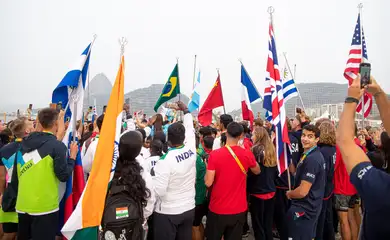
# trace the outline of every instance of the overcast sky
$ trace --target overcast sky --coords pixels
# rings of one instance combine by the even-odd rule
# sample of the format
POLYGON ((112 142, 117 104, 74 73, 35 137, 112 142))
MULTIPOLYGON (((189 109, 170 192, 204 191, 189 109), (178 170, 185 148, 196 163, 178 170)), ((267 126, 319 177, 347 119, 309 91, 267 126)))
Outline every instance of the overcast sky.
MULTIPOLYGON (((104 1, 97 0, 69 1, 36 0, 11 1, 1 0, 0 5, 0 78, 1 84, 0 109, 9 104, 33 104, 40 107, 48 105, 54 89, 96 33, 98 37, 92 50, 90 69, 91 77, 101 72, 105 73, 111 81, 114 81, 119 62, 119 49, 118 38, 123 36, 128 39, 125 55, 126 62, 125 85, 125 92, 157 83, 165 83, 178 58, 182 92, 190 96, 192 85, 194 55, 198 54, 198 66, 201 70, 201 100, 205 99, 217 76, 216 68, 220 69, 224 97, 227 110, 232 110, 240 107, 240 65, 237 59, 241 58, 246 68, 261 93, 263 86, 268 48, 268 31, 269 17, 266 9, 272 4, 275 8, 274 23, 278 55, 287 52, 290 66, 297 65, 297 82, 329 82, 346 83, 343 74, 358 13, 357 5, 361 1, 353 0, 273 0, 234 0, 159 0, 126 0, 104 1)), ((386 91, 390 93, 390 82, 387 78, 388 60, 390 55, 389 32, 390 15, 388 13, 390 1, 386 0, 364 0, 363 20, 369 59, 372 65, 372 72, 386 91)))

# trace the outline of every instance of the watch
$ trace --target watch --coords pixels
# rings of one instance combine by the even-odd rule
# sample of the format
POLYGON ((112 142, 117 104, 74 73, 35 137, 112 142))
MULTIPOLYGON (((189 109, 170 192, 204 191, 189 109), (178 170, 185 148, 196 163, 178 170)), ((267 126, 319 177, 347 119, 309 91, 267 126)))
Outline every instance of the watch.
POLYGON ((345 103, 354 103, 359 104, 359 100, 353 97, 348 97, 345 99, 345 103))

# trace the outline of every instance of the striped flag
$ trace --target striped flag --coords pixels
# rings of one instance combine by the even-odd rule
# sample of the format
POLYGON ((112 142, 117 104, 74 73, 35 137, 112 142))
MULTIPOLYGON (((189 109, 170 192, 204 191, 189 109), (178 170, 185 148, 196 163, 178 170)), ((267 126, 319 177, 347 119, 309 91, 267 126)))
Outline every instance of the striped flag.
POLYGON ((287 68, 288 67, 284 67, 283 74, 283 80, 282 78, 283 86, 283 94, 284 102, 286 102, 290 99, 298 96, 298 91, 296 87, 295 82, 293 78, 287 68))
POLYGON ((121 62, 113 88, 111 93, 106 112, 92 168, 87 184, 79 201, 76 208, 71 216, 62 229, 63 235, 68 239, 76 240, 97 239, 98 227, 101 222, 109 181, 112 179, 115 169, 118 156, 118 144, 120 135, 123 109, 124 99, 124 58, 122 55, 121 62), (111 161, 106 161, 109 159, 114 159, 111 161))
MULTIPOLYGON (((62 102, 63 106, 70 105, 65 115, 71 118, 70 122, 73 123, 75 119, 76 121, 82 119, 82 111, 86 79, 88 72, 89 62, 92 44, 89 44, 77 60, 75 66, 70 69, 59 84, 54 90, 52 96, 52 102, 57 103, 62 102)), ((85 186, 84 176, 83 171, 80 152, 77 154, 73 176, 65 183, 61 183, 59 187, 60 197, 60 216, 59 220, 60 226, 61 228, 71 215, 78 201, 85 186)), ((73 124, 70 124, 62 141, 68 148, 72 140, 72 132, 75 132, 73 124)))
MULTIPOLYGON (((368 62, 368 58, 366 45, 363 28, 360 22, 360 13, 358 17, 352 40, 351 48, 349 54, 349 58, 346 67, 344 71, 344 76, 348 81, 350 86, 352 82, 356 77, 359 72, 360 63, 364 62, 368 62)), ((372 97, 369 93, 365 92, 363 96, 364 102, 364 117, 368 117, 370 113, 372 106, 372 101, 373 103, 372 97)), ((363 105, 360 101, 356 110, 358 113, 362 113, 362 109, 363 105)))
POLYGON ((250 121, 250 126, 252 129, 254 119, 254 115, 251 107, 251 103, 252 103, 261 98, 261 97, 252 81, 243 64, 241 64, 241 92, 242 92, 241 96, 241 100, 242 112, 243 120, 246 120, 250 121))
POLYGON ((200 88, 200 70, 198 73, 198 77, 196 82, 195 83, 193 91, 190 102, 189 101, 188 108, 189 112, 192 112, 199 109, 200 103, 199 86, 200 88))
POLYGON ((287 126, 286 121, 286 115, 285 111, 283 93, 283 89, 282 82, 280 76, 275 42, 273 28, 272 23, 270 23, 269 28, 269 52, 266 71, 267 76, 266 77, 264 95, 263 108, 272 113, 272 122, 275 127, 275 135, 276 133, 275 142, 276 140, 277 165, 280 175, 288 168, 287 158, 288 150, 287 145, 290 145, 287 126))

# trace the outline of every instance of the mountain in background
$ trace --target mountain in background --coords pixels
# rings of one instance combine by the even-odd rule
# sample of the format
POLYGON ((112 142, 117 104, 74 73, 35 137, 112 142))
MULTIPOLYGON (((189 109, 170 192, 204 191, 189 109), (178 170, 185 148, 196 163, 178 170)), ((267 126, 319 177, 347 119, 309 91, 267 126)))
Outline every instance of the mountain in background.
MULTIPOLYGON (((132 112, 143 110, 146 115, 150 116, 155 114, 153 108, 162 91, 164 84, 153 84, 146 88, 142 88, 131 91, 125 94, 125 102, 128 98, 130 106, 132 112)), ((112 87, 110 80, 102 73, 100 73, 93 78, 90 82, 90 86, 87 87, 85 92, 84 99, 84 111, 86 111, 89 106, 93 106, 94 102, 94 99, 96 99, 96 105, 98 114, 101 114, 104 105, 107 105, 110 95, 112 87)), ((185 95, 181 93, 180 100, 186 104, 189 102, 189 98, 185 95)), ((169 102, 174 102, 179 100, 178 96, 173 99, 169 102)))

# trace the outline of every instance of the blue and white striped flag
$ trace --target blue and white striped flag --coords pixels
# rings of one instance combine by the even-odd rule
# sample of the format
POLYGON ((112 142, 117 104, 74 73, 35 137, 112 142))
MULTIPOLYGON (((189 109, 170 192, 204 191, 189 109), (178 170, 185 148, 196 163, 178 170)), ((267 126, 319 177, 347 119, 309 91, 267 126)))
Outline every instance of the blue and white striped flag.
POLYGON ((282 80, 283 84, 283 93, 284 101, 286 102, 290 99, 294 97, 298 96, 298 91, 296 87, 295 82, 293 78, 287 68, 285 66, 282 80))
POLYGON ((193 91, 190 102, 189 101, 188 108, 189 112, 192 112, 199 109, 200 101, 199 89, 200 83, 200 72, 199 70, 197 81, 195 83, 193 91))
MULTIPOLYGON (((59 84, 54 90, 52 96, 52 103, 57 103, 62 102, 62 106, 69 106, 65 115, 65 119, 70 116, 70 123, 73 123, 73 119, 75 116, 77 121, 82 119, 83 105, 84 93, 84 89, 86 84, 86 80, 88 72, 90 53, 91 43, 87 47, 79 57, 75 63, 74 67, 71 68, 64 77, 59 84), (75 103, 77 103, 77 112, 75 112, 75 103)), ((64 144, 68 146, 69 138, 69 133, 74 130, 72 124, 69 124, 67 131, 63 140, 64 144)))

